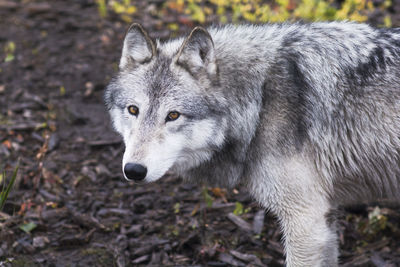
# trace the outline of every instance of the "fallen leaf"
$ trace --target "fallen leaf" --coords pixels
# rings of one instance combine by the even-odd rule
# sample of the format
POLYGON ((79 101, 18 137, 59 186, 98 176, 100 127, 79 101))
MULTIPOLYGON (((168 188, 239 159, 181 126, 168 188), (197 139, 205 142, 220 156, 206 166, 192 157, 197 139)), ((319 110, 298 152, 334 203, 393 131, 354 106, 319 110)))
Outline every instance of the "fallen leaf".
POLYGON ((37 226, 38 225, 33 222, 28 222, 30 223, 26 223, 19 226, 20 229, 29 234, 29 233, 37 227, 37 226))

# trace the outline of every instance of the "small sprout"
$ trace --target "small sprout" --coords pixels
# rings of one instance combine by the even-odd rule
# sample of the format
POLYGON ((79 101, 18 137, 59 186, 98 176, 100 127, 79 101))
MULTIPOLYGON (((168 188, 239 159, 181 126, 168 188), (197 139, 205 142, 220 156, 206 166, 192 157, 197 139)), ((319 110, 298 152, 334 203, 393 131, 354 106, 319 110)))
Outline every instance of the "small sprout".
POLYGON ((180 203, 175 203, 174 208, 173 206, 174 210, 174 213, 177 214, 180 212, 180 203))
POLYGON ((61 86, 60 89, 60 96, 64 96, 66 94, 66 90, 64 86, 61 86))
POLYGON ((13 174, 11 177, 11 179, 7 185, 8 186, 5 186, 6 175, 4 170, 2 176, 1 174, 1 179, 0 183, 4 184, 3 185, 0 194, 0 211, 3 210, 5 203, 12 188, 15 182, 17 176, 19 165, 19 163, 18 163, 14 170, 13 174))
POLYGON ((178 236, 179 234, 179 228, 178 227, 174 227, 173 231, 172 229, 172 233, 174 236, 178 236))
POLYGON ((112 224, 111 229, 112 231, 116 231, 120 229, 121 225, 121 223, 120 222, 116 222, 112 224))
POLYGON ((15 43, 13 41, 9 41, 6 45, 4 49, 6 56, 4 62, 9 62, 14 60, 15 58, 14 54, 16 47, 15 43))
POLYGON ((213 202, 214 200, 210 194, 208 193, 208 189, 209 188, 205 187, 203 189, 203 196, 205 201, 208 208, 212 207, 213 202))
POLYGON ((244 213, 244 209, 243 206, 240 202, 236 202, 235 205, 235 210, 232 212, 236 215, 242 215, 244 213))

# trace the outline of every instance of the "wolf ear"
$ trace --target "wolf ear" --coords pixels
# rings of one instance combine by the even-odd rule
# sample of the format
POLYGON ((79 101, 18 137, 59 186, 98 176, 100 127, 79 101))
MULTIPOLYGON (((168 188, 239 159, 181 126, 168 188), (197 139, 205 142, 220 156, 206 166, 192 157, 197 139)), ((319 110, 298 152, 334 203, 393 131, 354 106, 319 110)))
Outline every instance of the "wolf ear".
POLYGON ((215 77, 217 70, 217 66, 215 56, 214 44, 212 39, 209 33, 204 28, 200 27, 195 27, 189 35, 185 40, 178 53, 177 59, 177 63, 183 67, 193 75, 196 76, 200 73, 205 72, 212 77, 215 77))
POLYGON ((121 59, 119 65, 120 69, 125 68, 127 65, 132 64, 136 66, 152 59, 156 52, 155 46, 153 42, 141 25, 137 23, 133 23, 129 28, 125 37, 123 47, 121 59))

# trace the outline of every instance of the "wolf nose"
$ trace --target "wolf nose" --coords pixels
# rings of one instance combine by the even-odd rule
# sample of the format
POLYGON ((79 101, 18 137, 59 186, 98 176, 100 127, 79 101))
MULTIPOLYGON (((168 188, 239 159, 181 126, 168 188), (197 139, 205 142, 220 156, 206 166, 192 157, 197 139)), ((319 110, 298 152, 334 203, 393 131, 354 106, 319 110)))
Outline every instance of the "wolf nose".
POLYGON ((129 180, 133 180, 138 181, 143 180, 145 177, 147 172, 147 168, 142 165, 134 163, 127 163, 124 167, 124 171, 125 175, 129 180))

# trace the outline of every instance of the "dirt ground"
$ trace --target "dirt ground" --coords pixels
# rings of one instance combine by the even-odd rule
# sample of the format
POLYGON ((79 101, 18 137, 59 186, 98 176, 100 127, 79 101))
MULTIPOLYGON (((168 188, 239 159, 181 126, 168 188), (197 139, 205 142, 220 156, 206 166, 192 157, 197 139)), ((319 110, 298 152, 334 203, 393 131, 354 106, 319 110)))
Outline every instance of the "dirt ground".
MULTIPOLYGON (((106 20, 100 17, 94 0, 10 1, 0 0, 0 168, 4 166, 9 175, 20 159, 18 180, 0 217, 0 266, 282 266, 284 262, 279 230, 273 216, 263 211, 241 187, 231 190, 186 184, 176 177, 168 177, 154 184, 138 185, 124 181, 121 171, 121 159, 124 148, 119 136, 112 131, 102 100, 103 89, 117 68, 124 33, 129 25, 112 13, 106 20)), ((400 207, 385 202, 381 207, 362 205, 339 210, 339 225, 341 261, 345 266, 400 266, 400 207)), ((163 23, 176 21, 181 27, 174 34, 187 32, 193 25, 171 13, 160 17, 151 12, 161 5, 162 1, 134 1, 139 11, 135 15, 135 20, 141 22, 154 38, 167 38, 171 33, 163 23)), ((394 27, 400 25, 400 1, 392 1, 391 14, 394 27)), ((379 24, 385 14, 377 12, 370 19, 371 24, 379 24)))

